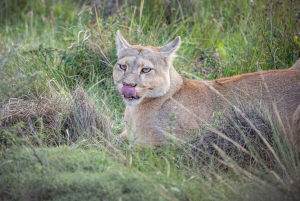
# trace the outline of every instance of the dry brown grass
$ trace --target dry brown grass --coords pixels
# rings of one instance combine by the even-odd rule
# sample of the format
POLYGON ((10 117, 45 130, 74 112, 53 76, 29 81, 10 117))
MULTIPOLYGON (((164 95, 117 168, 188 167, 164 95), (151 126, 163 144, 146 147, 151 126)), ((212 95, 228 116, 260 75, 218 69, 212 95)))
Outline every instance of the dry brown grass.
POLYGON ((33 98, 29 100, 25 100, 21 98, 11 98, 7 103, 0 105, 1 130, 9 131, 16 125, 22 121, 22 130, 29 131, 29 134, 33 134, 38 131, 47 134, 51 133, 52 138, 51 141, 56 141, 56 144, 61 144, 63 139, 69 143, 75 142, 80 137, 97 137, 95 136, 103 137, 108 140, 111 133, 109 120, 107 116, 103 114, 90 97, 86 93, 83 88, 78 87, 71 96, 50 92, 51 96, 47 97, 42 95, 33 98))
POLYGON ((29 121, 35 121, 39 119, 42 119, 44 127, 51 129, 57 129, 59 125, 59 121, 63 113, 69 109, 68 103, 60 98, 56 97, 46 98, 41 96, 34 100, 24 100, 20 98, 11 98, 7 103, 2 105, 0 111, 2 122, 2 127, 7 127, 12 126, 20 122, 24 122, 25 124, 29 125, 29 121))

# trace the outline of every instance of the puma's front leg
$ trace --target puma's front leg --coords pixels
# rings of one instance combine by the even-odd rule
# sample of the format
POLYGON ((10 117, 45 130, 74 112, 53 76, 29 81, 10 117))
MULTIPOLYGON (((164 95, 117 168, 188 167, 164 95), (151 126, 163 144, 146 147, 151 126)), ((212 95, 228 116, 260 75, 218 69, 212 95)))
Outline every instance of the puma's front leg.
POLYGON ((124 114, 125 128, 124 130, 119 136, 122 141, 126 141, 130 140, 130 136, 127 135, 130 134, 132 130, 132 126, 133 122, 131 117, 130 112, 128 107, 126 107, 124 114))

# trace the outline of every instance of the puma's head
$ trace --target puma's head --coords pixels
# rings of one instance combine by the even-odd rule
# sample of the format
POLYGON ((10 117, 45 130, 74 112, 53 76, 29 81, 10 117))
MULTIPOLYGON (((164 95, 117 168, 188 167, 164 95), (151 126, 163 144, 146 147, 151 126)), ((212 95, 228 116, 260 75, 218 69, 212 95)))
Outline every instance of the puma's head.
POLYGON ((181 40, 179 36, 172 41, 164 46, 158 47, 134 45, 130 45, 121 35, 120 31, 117 31, 116 41, 117 49, 117 54, 118 60, 114 67, 113 78, 118 90, 122 95, 125 103, 130 106, 138 105, 145 98, 154 98, 162 96, 167 93, 170 87, 170 79, 169 72, 175 53, 178 50, 181 40))

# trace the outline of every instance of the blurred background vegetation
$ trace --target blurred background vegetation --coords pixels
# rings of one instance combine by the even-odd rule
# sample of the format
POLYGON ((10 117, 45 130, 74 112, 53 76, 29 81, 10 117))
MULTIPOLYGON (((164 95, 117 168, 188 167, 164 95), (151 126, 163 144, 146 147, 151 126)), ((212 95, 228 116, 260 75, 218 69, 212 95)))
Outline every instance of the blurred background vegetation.
MULTIPOLYGON (((243 162, 237 162, 230 152, 218 152, 222 159, 221 165, 219 159, 208 159, 194 149, 178 148, 172 145, 159 151, 147 150, 136 151, 118 141, 117 136, 124 127, 122 120, 124 105, 114 86, 112 78, 112 70, 116 61, 115 32, 119 29, 127 40, 133 44, 160 46, 170 41, 179 35, 184 40, 173 65, 185 77, 212 79, 261 70, 289 68, 299 57, 300 39, 299 40, 300 5, 298 1, 284 0, 241 1, 237 0, 151 0, 1 0, 0 5, 0 148, 1 152, 0 167, 0 199, 7 200, 135 200, 268 200, 272 194, 272 200, 296 200, 300 193, 299 178, 299 151, 278 138, 271 151, 263 146, 247 145, 252 157, 237 157, 243 162), (255 168, 248 160, 255 160, 255 168), (263 155, 258 150, 266 150, 263 155)), ((277 136, 280 132, 269 125, 271 134, 277 136)), ((207 139, 219 145, 217 137, 207 139)), ((227 135, 233 137, 231 129, 227 135)), ((237 134, 242 131, 236 129, 237 134)))

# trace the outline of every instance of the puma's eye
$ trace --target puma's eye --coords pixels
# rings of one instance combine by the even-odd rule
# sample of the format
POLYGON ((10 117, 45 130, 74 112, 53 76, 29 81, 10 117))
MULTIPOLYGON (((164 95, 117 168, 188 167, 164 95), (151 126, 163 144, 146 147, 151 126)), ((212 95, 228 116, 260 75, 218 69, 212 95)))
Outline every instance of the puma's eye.
POLYGON ((120 69, 125 71, 127 68, 127 66, 126 65, 118 64, 117 64, 120 69))
POLYGON ((153 69, 151 68, 144 68, 140 71, 143 73, 147 73, 151 71, 153 69))

